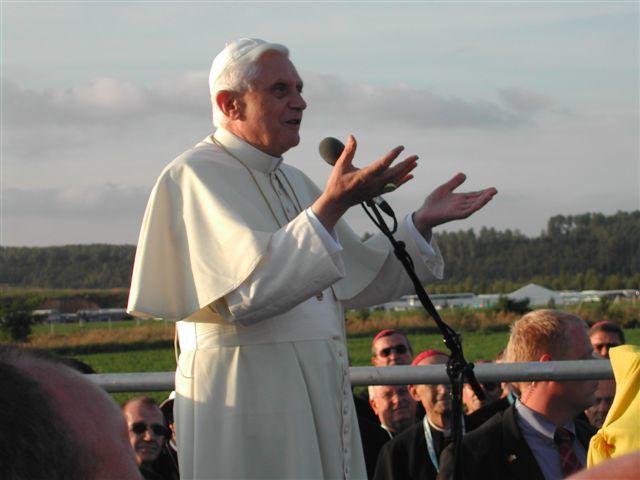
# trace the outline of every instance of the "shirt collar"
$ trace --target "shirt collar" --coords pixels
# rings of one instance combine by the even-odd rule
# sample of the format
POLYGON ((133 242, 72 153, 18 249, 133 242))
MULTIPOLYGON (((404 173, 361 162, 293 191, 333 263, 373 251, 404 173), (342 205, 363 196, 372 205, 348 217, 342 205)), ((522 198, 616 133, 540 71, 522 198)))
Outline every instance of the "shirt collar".
MULTIPOLYGON (((543 436, 552 440, 553 440, 556 428, 555 424, 550 421, 541 414, 529 408, 518 399, 515 399, 515 408, 522 421, 528 425, 532 429, 543 436)), ((569 422, 562 426, 575 435, 575 426, 574 422, 569 422)))
POLYGON ((394 438, 394 435, 389 429, 386 425, 382 424, 381 423, 381 428, 383 429, 389 434, 390 438, 394 438))
POLYGON ((274 157, 267 154, 249 144, 232 133, 222 128, 218 128, 214 134, 206 138, 204 142, 213 144, 217 142, 223 146, 230 154, 238 159, 246 166, 252 169, 266 173, 270 173, 276 170, 283 160, 282 157, 274 157))
POLYGON ((425 417, 429 426, 430 426, 432 430, 442 433, 445 438, 447 438, 451 436, 451 430, 450 428, 446 429, 436 426, 428 417, 428 415, 425 415, 425 417))

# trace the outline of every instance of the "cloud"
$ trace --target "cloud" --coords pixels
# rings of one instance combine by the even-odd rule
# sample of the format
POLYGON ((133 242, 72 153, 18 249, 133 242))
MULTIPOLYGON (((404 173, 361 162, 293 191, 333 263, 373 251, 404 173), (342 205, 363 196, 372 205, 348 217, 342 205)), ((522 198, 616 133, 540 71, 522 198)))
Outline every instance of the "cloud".
POLYGON ((60 126, 76 127, 109 126, 135 123, 147 118, 159 115, 184 115, 192 117, 201 117, 203 112, 209 112, 207 85, 207 77, 205 72, 187 72, 180 77, 149 87, 126 81, 110 78, 96 78, 87 84, 65 88, 50 88, 40 91, 21 88, 17 82, 7 78, 2 79, 4 115, 9 129, 60 126))
MULTIPOLYGON (((335 76, 307 73, 305 95, 312 111, 323 121, 325 117, 347 118, 351 121, 362 121, 376 119, 383 123, 387 117, 404 125, 419 128, 510 128, 529 123, 532 115, 552 105, 548 97, 520 88, 505 88, 498 91, 502 103, 487 100, 438 95, 430 91, 401 84, 386 86, 346 82, 335 76)), ((15 81, 3 79, 3 102, 9 130, 27 126, 31 130, 35 126, 82 126, 88 128, 92 126, 129 124, 157 115, 182 115, 199 119, 210 111, 207 83, 207 73, 203 71, 189 71, 179 77, 149 87, 112 78, 97 78, 87 84, 68 88, 52 88, 39 91, 23 89, 15 81)))
POLYGON ((81 186, 46 188, 16 188, 8 187, 3 189, 3 197, 4 203, 3 216, 18 218, 29 217, 88 219, 100 218, 107 219, 122 216, 130 217, 134 212, 138 217, 142 214, 141 210, 144 206, 149 193, 145 188, 107 184, 95 186, 81 186))
POLYGON ((385 86, 344 82, 338 77, 328 75, 306 74, 305 95, 314 115, 311 121, 315 123, 317 117, 323 121, 329 118, 339 122, 346 119, 366 123, 378 123, 385 126, 388 119, 393 119, 394 124, 416 128, 440 128, 445 129, 466 128, 483 129, 512 128, 522 126, 531 122, 534 114, 543 110, 552 103, 549 98, 523 89, 513 88, 500 90, 499 95, 502 103, 479 99, 465 99, 460 97, 439 95, 430 91, 401 84, 385 86))
POLYGON ((553 105, 553 101, 551 97, 518 87, 512 87, 508 88, 503 88, 498 90, 499 97, 506 105, 516 112, 521 112, 524 114, 532 114, 547 109, 553 105))

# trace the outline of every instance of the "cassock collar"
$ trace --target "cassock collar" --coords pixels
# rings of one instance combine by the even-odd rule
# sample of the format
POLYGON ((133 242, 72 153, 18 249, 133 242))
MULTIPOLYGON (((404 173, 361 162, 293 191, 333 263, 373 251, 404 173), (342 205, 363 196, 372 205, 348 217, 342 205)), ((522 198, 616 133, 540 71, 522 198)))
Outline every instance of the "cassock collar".
POLYGON ((213 137, 218 142, 231 154, 241 160, 244 165, 252 169, 265 173, 270 173, 276 170, 283 161, 283 157, 274 157, 267 154, 254 147, 230 132, 222 128, 218 128, 214 134, 207 137, 203 142, 214 144, 213 137))

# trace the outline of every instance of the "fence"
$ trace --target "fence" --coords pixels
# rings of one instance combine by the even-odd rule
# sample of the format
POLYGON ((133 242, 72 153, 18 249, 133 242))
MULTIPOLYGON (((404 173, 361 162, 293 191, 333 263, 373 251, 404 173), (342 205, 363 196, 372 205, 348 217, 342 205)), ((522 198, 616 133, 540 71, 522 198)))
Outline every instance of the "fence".
MULTIPOLYGON (((539 381, 550 380, 557 381, 603 379, 614 378, 609 360, 581 360, 579 361, 562 361, 488 364, 477 364, 474 369, 478 382, 513 381, 539 381)), ((449 383, 444 364, 427 366, 360 367, 350 367, 351 384, 355 386, 407 384, 434 384, 449 383)), ((87 376, 108 392, 125 392, 166 391, 174 389, 174 372, 150 372, 146 373, 95 374, 87 376)))

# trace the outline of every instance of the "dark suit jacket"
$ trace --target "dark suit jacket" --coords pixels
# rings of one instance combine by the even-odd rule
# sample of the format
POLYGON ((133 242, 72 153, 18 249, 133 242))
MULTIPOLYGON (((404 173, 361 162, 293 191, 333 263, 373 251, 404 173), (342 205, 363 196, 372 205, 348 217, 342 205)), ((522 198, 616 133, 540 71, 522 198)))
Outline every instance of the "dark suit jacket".
POLYGON ((389 433, 385 430, 377 423, 372 422, 365 418, 358 416, 359 427, 368 479, 373 478, 379 453, 384 444, 390 441, 389 433))
POLYGON ((437 471, 430 460, 427 451, 423 422, 420 421, 385 444, 379 454, 374 480, 436 480, 437 471))
MULTIPOLYGON (((545 480, 542 473, 516 422, 514 405, 502 412, 497 414, 480 427, 467 435, 463 439, 460 453, 462 457, 460 478, 466 480, 504 479, 537 480, 545 480)), ((440 459, 441 469, 438 476, 439 480, 453 480, 453 446, 449 446, 443 452, 440 459)), ((595 428, 577 419, 575 423, 576 431, 576 436, 582 445, 588 450, 589 441, 595 432, 595 428)))
POLYGON ((466 431, 469 432, 476 429, 487 421, 497 413, 506 410, 511 405, 507 397, 506 396, 484 406, 465 417, 465 421, 466 431))

